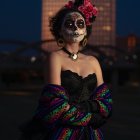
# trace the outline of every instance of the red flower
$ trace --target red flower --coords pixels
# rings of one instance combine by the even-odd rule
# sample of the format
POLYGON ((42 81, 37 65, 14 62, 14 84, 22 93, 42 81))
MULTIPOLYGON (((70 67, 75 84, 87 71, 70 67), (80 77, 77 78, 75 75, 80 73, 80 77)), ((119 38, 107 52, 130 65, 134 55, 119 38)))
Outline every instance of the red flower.
MULTIPOLYGON (((80 6, 78 8, 79 11, 82 12, 86 19, 86 25, 91 25, 90 21, 88 20, 94 16, 96 17, 98 12, 97 8, 93 5, 91 4, 90 0, 85 0, 83 4, 80 6)), ((65 5, 66 8, 73 8, 74 6, 74 5, 73 1, 69 1, 68 4, 65 5)))
POLYGON ((85 16, 86 20, 86 24, 88 25, 92 24, 89 22, 89 18, 92 18, 92 16, 96 16, 98 11, 97 8, 90 3, 86 4, 88 5, 82 5, 78 7, 78 10, 82 12, 85 16))

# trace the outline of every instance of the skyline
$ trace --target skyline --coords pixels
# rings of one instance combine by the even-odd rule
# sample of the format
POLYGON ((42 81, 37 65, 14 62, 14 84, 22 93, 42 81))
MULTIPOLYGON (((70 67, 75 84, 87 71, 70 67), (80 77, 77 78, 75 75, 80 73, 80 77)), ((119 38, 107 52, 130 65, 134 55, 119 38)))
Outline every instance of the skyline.
MULTIPOLYGON (((10 39, 28 41, 40 40, 41 38, 41 1, 37 1, 29 0, 31 1, 23 0, 16 0, 12 1, 2 1, 0 7, 0 16, 1 20, 0 25, 0 39, 10 39)), ((139 11, 140 0, 135 0, 135 2, 131 0, 115 0, 117 1, 117 5, 116 22, 117 20, 116 29, 116 35, 119 36, 126 36, 132 33, 138 35, 136 36, 140 36, 140 29, 139 24, 140 26, 139 11)))

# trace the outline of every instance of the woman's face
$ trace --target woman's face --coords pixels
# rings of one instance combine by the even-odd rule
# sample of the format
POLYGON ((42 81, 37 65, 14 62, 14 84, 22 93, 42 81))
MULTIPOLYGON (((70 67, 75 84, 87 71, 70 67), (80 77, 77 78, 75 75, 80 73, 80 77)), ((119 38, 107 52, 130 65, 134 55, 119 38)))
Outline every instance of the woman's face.
POLYGON ((72 43, 78 42, 82 41, 84 37, 87 33, 86 28, 85 21, 81 14, 77 12, 73 12, 71 13, 70 13, 66 15, 62 24, 61 31, 62 35, 65 40, 66 41, 72 43))

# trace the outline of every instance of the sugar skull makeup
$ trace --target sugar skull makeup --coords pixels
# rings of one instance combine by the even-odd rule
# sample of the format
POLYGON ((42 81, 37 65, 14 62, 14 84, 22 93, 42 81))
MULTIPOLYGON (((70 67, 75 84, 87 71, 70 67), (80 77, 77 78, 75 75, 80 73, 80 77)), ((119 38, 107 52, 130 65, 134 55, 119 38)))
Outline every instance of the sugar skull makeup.
POLYGON ((82 41, 85 35, 87 34, 86 29, 85 21, 81 14, 77 12, 74 12, 67 14, 65 18, 64 19, 61 30, 63 38, 67 41, 70 42, 75 43, 73 42, 78 42, 82 41))

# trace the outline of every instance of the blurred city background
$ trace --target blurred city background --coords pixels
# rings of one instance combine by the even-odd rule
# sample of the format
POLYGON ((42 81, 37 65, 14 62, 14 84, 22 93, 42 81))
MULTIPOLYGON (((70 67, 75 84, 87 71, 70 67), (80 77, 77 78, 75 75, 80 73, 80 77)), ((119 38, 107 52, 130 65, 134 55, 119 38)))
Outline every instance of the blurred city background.
MULTIPOLYGON (((16 0, 12 1, 9 0, 5 1, 1 1, 0 8, 0 84, 0 140, 18 140, 20 134, 19 125, 31 118, 36 108, 41 91, 45 83, 45 74, 47 71, 45 64, 47 60, 46 60, 45 56, 48 52, 53 51, 58 49, 56 43, 49 30, 49 18, 54 15, 57 10, 65 4, 69 0, 45 0, 39 1, 29 0, 16 0)), ((136 140, 140 139, 140 112, 139 110, 140 102, 140 28, 139 9, 140 1, 138 0, 133 1, 131 0, 93 0, 95 4, 99 9, 99 13, 95 23, 93 25, 93 31, 86 47, 82 51, 84 54, 96 56, 99 60, 103 71, 104 79, 110 86, 114 103, 113 108, 113 115, 106 125, 102 128, 105 136, 105 140, 136 140)))

